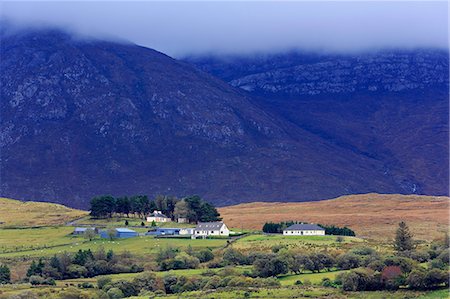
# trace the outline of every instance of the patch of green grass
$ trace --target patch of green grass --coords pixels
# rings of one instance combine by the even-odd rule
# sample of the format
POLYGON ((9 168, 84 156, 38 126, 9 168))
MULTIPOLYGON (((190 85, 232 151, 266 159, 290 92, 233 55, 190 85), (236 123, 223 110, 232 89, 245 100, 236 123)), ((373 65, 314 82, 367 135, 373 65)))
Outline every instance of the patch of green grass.
POLYGON ((449 289, 441 289, 443 290, 438 290, 430 292, 427 293, 420 296, 419 298, 422 299, 443 299, 450 298, 450 293, 449 289))
MULTIPOLYGON (((68 252, 74 252, 80 249, 86 250, 87 249, 96 250, 102 246, 107 250, 111 249, 117 252, 121 252, 126 250, 138 256, 152 254, 165 247, 170 246, 183 249, 190 245, 193 249, 200 248, 216 248, 224 246, 227 240, 219 239, 196 239, 198 240, 187 239, 155 238, 148 236, 143 236, 126 239, 116 239, 112 241, 105 239, 101 239, 97 238, 90 242, 81 237, 73 237, 62 235, 54 236, 54 243, 67 244, 62 246, 35 249, 16 252, 0 252, 0 258, 25 257, 32 257, 49 256, 67 251, 68 252)), ((8 246, 12 246, 16 242, 11 235, 5 242, 8 246)), ((55 230, 57 231, 70 232, 74 229, 63 227, 55 230)), ((30 240, 31 234, 26 234, 26 240, 30 240)), ((42 237, 41 242, 48 243, 46 239, 42 237)))
POLYGON ((345 270, 343 271, 336 271, 317 273, 305 273, 301 274, 283 275, 278 277, 279 282, 280 280, 281 285, 285 286, 294 285, 297 280, 299 280, 303 283, 305 280, 309 280, 311 283, 315 284, 319 284, 321 283, 323 278, 328 278, 332 280, 340 273, 346 272, 345 270))
POLYGON ((33 249, 33 250, 49 248, 55 246, 68 245, 86 241, 80 237, 74 237, 70 235, 73 231, 73 227, 56 226, 58 227, 45 227, 21 229, 0 229, 0 256, 4 253, 18 253, 20 256, 20 251, 33 249))
POLYGON ((246 250, 270 250, 275 245, 280 245, 288 247, 297 247, 310 249, 312 247, 323 248, 325 245, 329 248, 333 247, 337 248, 345 246, 350 246, 363 244, 364 240, 354 237, 343 237, 343 242, 337 242, 336 236, 284 236, 280 234, 272 235, 255 234, 244 237, 235 242, 233 246, 236 248, 246 250))

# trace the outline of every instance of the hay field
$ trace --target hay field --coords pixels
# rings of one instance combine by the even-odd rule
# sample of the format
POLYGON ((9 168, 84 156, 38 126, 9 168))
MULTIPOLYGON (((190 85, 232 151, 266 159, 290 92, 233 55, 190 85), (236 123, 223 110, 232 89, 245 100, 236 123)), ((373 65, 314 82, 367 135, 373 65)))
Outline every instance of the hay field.
POLYGON ((353 229, 359 237, 370 238, 387 241, 393 238, 399 221, 406 221, 417 239, 428 240, 442 237, 444 232, 449 230, 449 209, 450 197, 444 197, 412 195, 363 194, 338 197, 334 199, 312 202, 291 203, 275 202, 256 202, 220 208, 219 212, 229 227, 251 229, 261 229, 266 220, 275 222, 293 220, 316 223, 331 224, 342 226, 347 226, 353 229))
POLYGON ((0 227, 19 227, 42 226, 61 225, 72 220, 88 215, 88 212, 69 208, 62 205, 43 202, 25 202, 4 198, 0 198, 0 227))

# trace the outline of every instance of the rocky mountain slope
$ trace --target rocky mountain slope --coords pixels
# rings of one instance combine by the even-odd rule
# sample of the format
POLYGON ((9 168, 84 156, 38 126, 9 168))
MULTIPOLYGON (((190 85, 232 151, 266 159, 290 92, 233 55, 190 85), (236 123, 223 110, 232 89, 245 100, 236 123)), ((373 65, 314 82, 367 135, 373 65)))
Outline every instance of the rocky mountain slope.
MULTIPOLYGON (((219 205, 251 201, 291 201, 316 200, 344 194, 376 191, 387 193, 442 192, 441 181, 430 184, 414 171, 385 159, 386 155, 373 155, 346 141, 350 137, 324 133, 310 124, 306 116, 304 126, 296 117, 297 103, 289 116, 290 107, 275 110, 276 102, 260 99, 184 62, 178 61, 156 51, 132 44, 76 39, 57 30, 36 31, 1 35, 1 92, 0 145, 1 195, 11 198, 59 202, 75 207, 87 208, 90 197, 101 194, 125 195, 140 194, 155 195, 159 193, 178 195, 198 194, 219 205)), ((330 119, 323 124, 343 131, 348 128, 330 119)), ((434 113, 427 126, 445 133, 445 127, 435 128, 434 113)), ((364 117, 355 114, 354 118, 364 122, 364 117)), ((309 110, 308 114, 312 119, 316 110, 309 110)), ((446 161, 437 156, 440 167, 446 161)), ((426 91, 439 94, 439 89, 426 91)), ((421 126, 412 133, 421 132, 421 126)), ((432 173, 430 181, 438 175, 432 173)), ((403 128, 396 126, 391 130, 403 128)))
MULTIPOLYGON (((395 179, 402 193, 432 194, 437 195, 448 194, 448 107, 448 52, 442 50, 424 49, 411 51, 387 51, 348 55, 325 55, 301 53, 290 53, 252 57, 196 57, 188 59, 200 68, 226 80, 232 85, 247 90, 250 94, 259 96, 259 103, 299 127, 333 142, 341 147, 383 162, 385 174, 395 179)), ((367 184, 373 183, 369 179, 367 184)))

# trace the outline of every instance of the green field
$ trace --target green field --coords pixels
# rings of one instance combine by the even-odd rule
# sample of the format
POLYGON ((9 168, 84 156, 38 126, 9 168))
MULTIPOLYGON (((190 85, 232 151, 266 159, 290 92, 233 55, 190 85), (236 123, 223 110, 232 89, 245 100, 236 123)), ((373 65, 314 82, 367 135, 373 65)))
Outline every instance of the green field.
MULTIPOLYGON (((116 239, 112 241, 105 239, 97 238, 91 241, 86 240, 82 237, 77 237, 70 235, 73 231, 73 227, 44 227, 46 228, 24 229, 0 229, 0 260, 3 258, 28 257, 43 257, 65 252, 74 252, 80 249, 88 249, 95 250, 102 246, 107 250, 111 249, 117 252, 128 251, 139 256, 154 253, 161 247, 170 246, 181 248, 185 248, 190 245, 194 248, 217 248, 226 245, 226 239, 211 239, 201 240, 166 238, 156 238, 149 236, 143 236, 127 239, 116 239)), ((139 232, 143 232, 147 229, 135 229, 139 232)))
POLYGON ((330 271, 332 272, 312 273, 295 274, 287 275, 282 275, 278 277, 279 282, 280 280, 281 285, 285 286, 294 285, 296 281, 300 280, 303 284, 306 280, 307 281, 311 282, 313 284, 317 284, 317 285, 321 283, 323 278, 328 278, 332 280, 336 278, 336 277, 339 273, 348 272, 346 271, 330 271))
POLYGON ((284 236, 280 234, 274 235, 263 235, 260 234, 256 235, 252 235, 246 236, 238 240, 233 246, 238 249, 249 250, 261 250, 266 251, 271 250, 272 247, 276 245, 284 246, 288 248, 302 248, 309 249, 320 248, 324 246, 328 248, 336 248, 349 247, 362 244, 366 241, 362 239, 354 237, 343 237, 343 241, 339 243, 336 239, 336 236, 284 236))

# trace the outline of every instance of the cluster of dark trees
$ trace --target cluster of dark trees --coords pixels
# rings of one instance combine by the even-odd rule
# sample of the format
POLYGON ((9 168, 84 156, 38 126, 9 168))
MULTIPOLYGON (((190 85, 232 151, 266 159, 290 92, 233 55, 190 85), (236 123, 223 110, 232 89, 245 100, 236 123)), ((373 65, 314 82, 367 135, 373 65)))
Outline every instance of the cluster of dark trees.
POLYGON ((215 258, 213 252, 209 249, 203 249, 195 251, 189 246, 185 252, 181 252, 178 248, 171 247, 161 248, 158 252, 156 256, 156 261, 158 264, 159 270, 163 271, 179 269, 194 269, 199 267, 200 263, 204 263, 210 261, 215 258))
POLYGON ((10 283, 11 279, 11 273, 9 267, 6 265, 0 265, 0 284, 5 284, 10 283))
MULTIPOLYGON (((280 222, 276 223, 272 222, 266 222, 263 226, 262 230, 266 233, 282 233, 284 229, 294 224, 297 224, 302 222, 294 221, 287 221, 285 222, 280 222)), ((329 226, 327 225, 319 224, 317 225, 325 229, 325 234, 330 235, 353 236, 355 236, 355 232, 349 228, 347 227, 338 227, 333 225, 329 226)))
POLYGON ((97 251, 93 252, 90 249, 86 250, 80 250, 74 254, 64 253, 54 256, 46 261, 42 258, 37 261, 33 260, 27 271, 27 280, 33 284, 54 284, 54 279, 64 279, 88 277, 93 277, 99 275, 122 273, 134 273, 143 271, 143 268, 137 265, 132 262, 132 256, 128 251, 120 254, 115 254, 113 250, 106 251, 101 247, 97 251))
POLYGON ((130 217, 131 216, 143 218, 147 215, 155 210, 159 210, 168 217, 174 220, 178 218, 186 218, 189 222, 208 221, 217 221, 221 220, 220 215, 215 207, 211 204, 198 196, 191 196, 181 199, 171 196, 164 196, 160 195, 155 198, 150 200, 147 196, 143 195, 118 197, 117 198, 107 195, 95 197, 91 200, 91 216, 101 218, 113 217, 113 215, 130 217))

